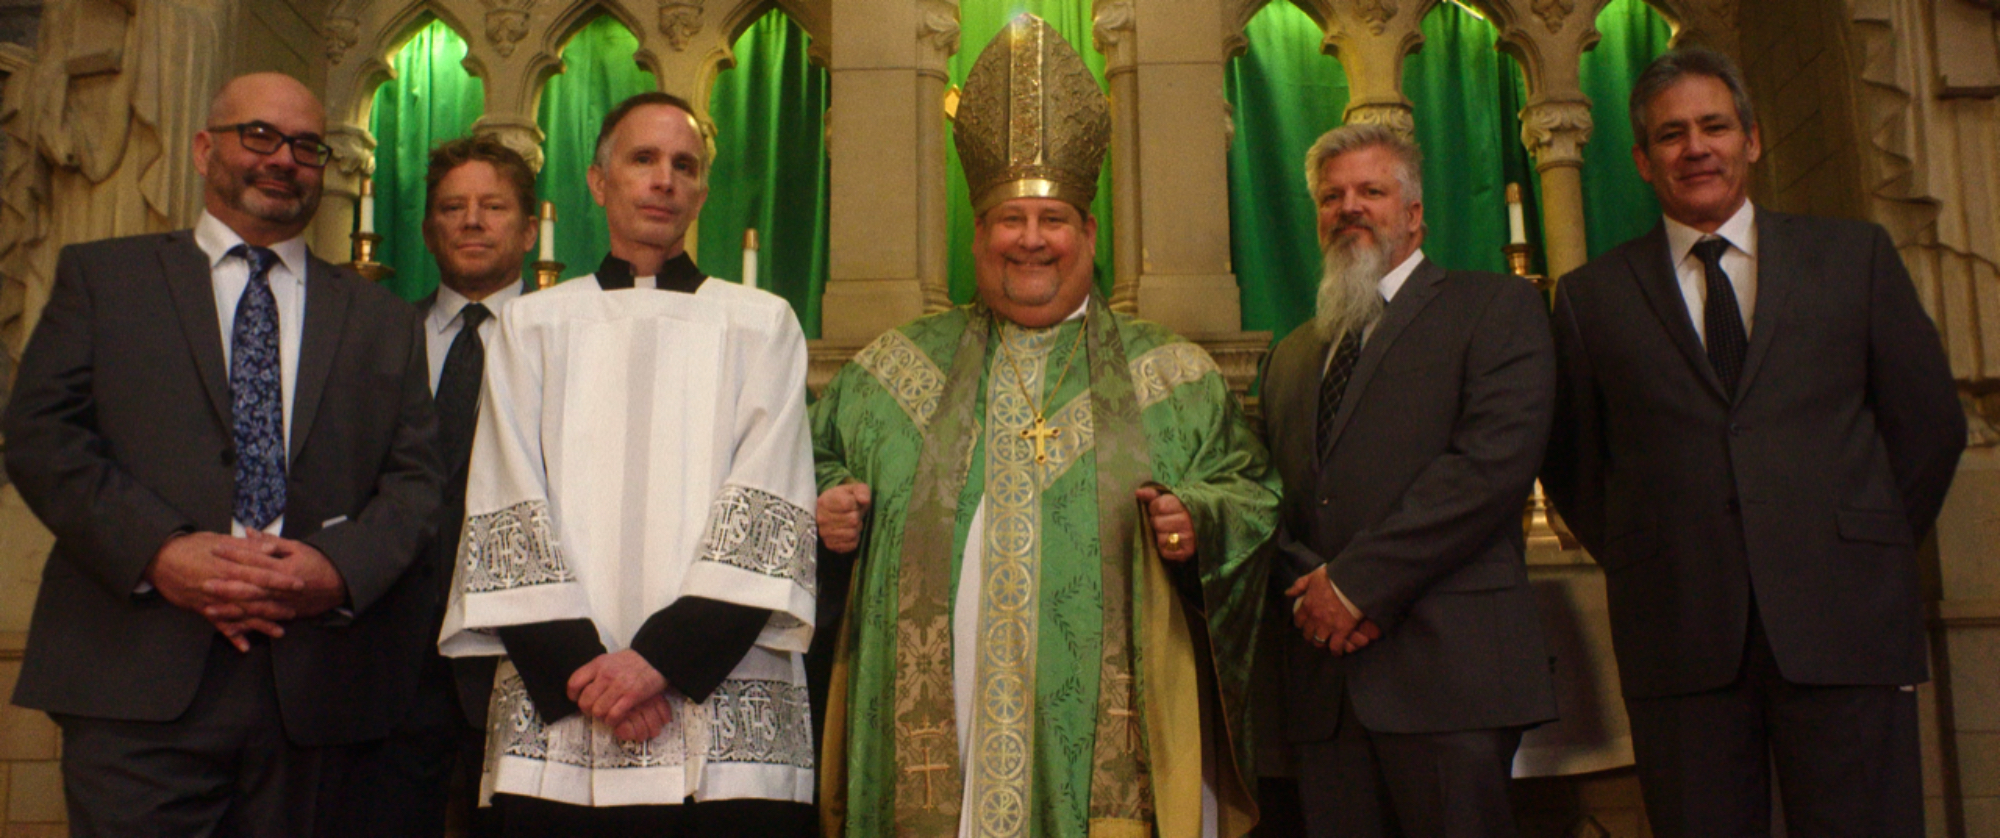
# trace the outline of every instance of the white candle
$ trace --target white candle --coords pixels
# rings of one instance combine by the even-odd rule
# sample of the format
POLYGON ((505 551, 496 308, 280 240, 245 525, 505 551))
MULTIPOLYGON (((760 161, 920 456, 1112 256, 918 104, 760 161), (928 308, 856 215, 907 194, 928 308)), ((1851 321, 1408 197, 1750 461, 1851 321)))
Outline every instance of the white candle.
POLYGON ((375 233, 375 205, 374 192, 371 179, 364 178, 362 182, 359 207, 359 232, 366 233, 375 233))
POLYGON ((754 288, 758 287, 758 244, 756 229, 745 229, 743 249, 743 261, 742 284, 748 287, 754 288))
POLYGON ((1508 212, 1510 239, 1510 244, 1526 244, 1525 224, 1524 211, 1522 200, 1521 188, 1519 184, 1511 183, 1507 185, 1505 194, 1508 207, 1508 212))
POLYGON ((545 201, 541 204, 539 238, 539 261, 548 262, 555 262, 555 210, 552 202, 545 201))

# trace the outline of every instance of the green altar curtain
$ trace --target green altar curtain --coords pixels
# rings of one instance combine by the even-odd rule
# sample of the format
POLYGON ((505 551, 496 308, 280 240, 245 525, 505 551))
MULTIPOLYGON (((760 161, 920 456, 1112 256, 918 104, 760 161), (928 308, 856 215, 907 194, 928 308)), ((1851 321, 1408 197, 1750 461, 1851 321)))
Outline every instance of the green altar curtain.
MULTIPOLYGON (((1338 61, 1319 52, 1324 32, 1303 12, 1285 0, 1272 0, 1245 27, 1250 48, 1228 65, 1225 91, 1234 109, 1236 134, 1229 153, 1233 264, 1241 290, 1244 329, 1271 330, 1278 339, 1310 319, 1320 270, 1313 206, 1303 180, 1304 153, 1321 133, 1338 125, 1350 94, 1338 61)), ((1509 181, 1523 185, 1528 238, 1532 245, 1541 241, 1538 184, 1531 156, 1521 144, 1518 114, 1528 98, 1519 65, 1496 51, 1497 29, 1462 4, 1441 2, 1422 22, 1424 45, 1404 63, 1404 92, 1413 103, 1417 140, 1424 151, 1426 255, 1443 265, 1461 269, 1505 270, 1506 214, 1503 189, 1509 181)), ((1586 149, 1586 217, 1590 219, 1592 254, 1645 230, 1658 215, 1648 189, 1631 168, 1623 97, 1637 71, 1666 47, 1667 27, 1641 0, 1613 0, 1598 21, 1614 30, 1583 60, 1587 88, 1596 102, 1597 135, 1586 149), (1616 134, 1607 139, 1607 122, 1617 123, 1616 134), (1590 83, 1617 94, 1593 92, 1590 83)), ((1538 272, 1545 265, 1536 246, 1530 264, 1538 272)))
MULTIPOLYGON (((377 142, 374 180, 376 191, 375 229, 384 237, 377 259, 396 270, 383 284, 406 300, 417 301, 435 291, 439 281, 437 270, 422 241, 428 151, 436 141, 465 134, 484 109, 483 87, 461 66, 468 49, 465 41, 442 22, 433 20, 396 51, 391 62, 396 77, 376 89, 369 127, 377 142)), ((334 262, 348 262, 351 253, 319 254, 334 262)))
MULTIPOLYGON (((1093 17, 1091 0, 962 0, 959 4, 960 31, 959 50, 949 61, 950 84, 962 87, 978 55, 1013 16, 1027 11, 1044 19, 1077 50, 1100 84, 1104 84, 1105 61, 1092 42, 1093 17)), ((975 296, 973 241, 973 218, 969 188, 947 124, 947 201, 950 236, 949 290, 953 303, 967 303, 975 296)), ((1108 296, 1113 282, 1112 244, 1111 169, 1108 153, 1091 211, 1097 222, 1096 278, 1100 290, 1108 296)))
POLYGON ((609 15, 598 15, 573 35, 562 50, 562 72, 549 79, 540 98, 538 124, 544 133, 545 162, 536 182, 540 199, 554 203, 557 220, 555 259, 565 265, 562 275, 565 279, 594 272, 610 245, 604 214, 591 197, 586 179, 602 117, 620 101, 638 93, 660 89, 653 74, 634 62, 638 40, 620 21, 609 15))
POLYGON ((1628 97, 1634 83, 1647 64, 1666 51, 1672 27, 1642 0, 1614 0, 1599 14, 1595 25, 1603 37, 1595 48, 1583 56, 1579 67, 1581 87, 1592 103, 1593 130, 1582 171, 1588 254, 1593 257, 1622 242, 1645 233, 1657 222, 1660 212, 1654 193, 1640 178, 1630 152, 1635 139, 1629 125, 1628 97))
POLYGON ((808 34, 786 15, 774 9, 755 22, 734 42, 735 68, 719 74, 709 101, 719 149, 710 180, 710 191, 699 221, 699 264, 712 275, 741 280, 743 230, 756 228, 759 239, 758 286, 789 299, 808 338, 820 335, 820 302, 828 271, 828 160, 824 143, 823 119, 829 102, 828 72, 807 62, 808 34))

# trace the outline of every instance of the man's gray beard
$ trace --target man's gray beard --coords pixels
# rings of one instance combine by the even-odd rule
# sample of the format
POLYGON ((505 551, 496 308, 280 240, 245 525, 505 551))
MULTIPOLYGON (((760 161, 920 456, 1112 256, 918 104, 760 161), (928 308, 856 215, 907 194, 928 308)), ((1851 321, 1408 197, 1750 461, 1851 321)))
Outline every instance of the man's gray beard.
POLYGON ((1318 292, 1315 325, 1322 338, 1336 343, 1351 331, 1363 332, 1378 319, 1385 305, 1379 283, 1391 268, 1389 260, 1396 243, 1382 236, 1378 229, 1374 246, 1364 244, 1357 238, 1337 239, 1323 251, 1323 273, 1318 292))

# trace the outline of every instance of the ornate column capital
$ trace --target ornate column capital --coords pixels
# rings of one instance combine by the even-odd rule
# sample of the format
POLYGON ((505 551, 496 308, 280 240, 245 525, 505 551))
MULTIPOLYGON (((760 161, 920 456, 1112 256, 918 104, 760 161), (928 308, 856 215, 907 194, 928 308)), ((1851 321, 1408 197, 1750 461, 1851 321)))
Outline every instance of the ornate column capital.
POLYGON ((1499 48, 1517 60, 1522 68, 1531 97, 1538 99, 1583 100, 1578 72, 1580 56, 1599 41, 1601 34, 1595 28, 1596 18, 1610 0, 1465 0, 1493 21, 1499 31, 1499 48))
POLYGON ((947 72, 947 64, 960 47, 959 5, 951 0, 918 0, 917 7, 918 24, 916 36, 920 46, 918 53, 921 70, 942 75, 947 72))
POLYGON ((1421 21, 1440 0, 1295 0, 1299 6, 1318 22, 1325 33, 1322 50, 1337 57, 1347 73, 1352 94, 1344 121, 1384 124, 1408 136, 1414 127, 1411 104, 1402 92, 1402 60, 1422 45, 1421 21))
POLYGON ((486 113, 473 123, 472 130, 474 134, 491 135, 523 157, 533 172, 539 173, 545 162, 542 146, 547 138, 535 119, 510 114, 486 113))
POLYGON ((1396 102, 1351 102, 1343 117, 1343 124, 1368 124, 1381 125, 1394 131, 1406 139, 1414 140, 1414 107, 1406 100, 1396 102))
POLYGON ((1538 172, 1558 166, 1580 168, 1583 162, 1582 152, 1592 133, 1594 126, 1589 102, 1584 100, 1544 101, 1531 104, 1521 112, 1522 141, 1536 158, 1538 172))
POLYGON ((1737 22, 1739 18, 1740 0, 1655 0, 1654 4, 1676 26, 1672 46, 1702 45, 1719 51, 1742 63, 1737 22))
POLYGON ((1093 16, 1092 40, 1095 47, 1106 59, 1106 76, 1134 70, 1137 60, 1135 37, 1135 12, 1133 0, 1096 0, 1093 16))
POLYGON ((328 130, 326 140, 335 152, 333 170, 345 178, 355 180, 372 175, 375 165, 375 150, 377 141, 366 127, 354 124, 338 124, 328 130))

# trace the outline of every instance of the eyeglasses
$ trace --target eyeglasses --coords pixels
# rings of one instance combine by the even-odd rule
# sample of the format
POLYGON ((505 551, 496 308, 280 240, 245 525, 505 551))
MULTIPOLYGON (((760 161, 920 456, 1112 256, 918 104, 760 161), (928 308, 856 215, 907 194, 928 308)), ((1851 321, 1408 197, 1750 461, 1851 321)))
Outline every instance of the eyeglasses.
POLYGON ((298 164, 312 168, 323 168, 334 158, 334 149, 316 137, 287 135, 267 124, 255 121, 221 126, 213 126, 205 129, 212 133, 236 132, 245 149, 264 155, 276 153, 282 146, 289 144, 292 148, 292 156, 298 164))

